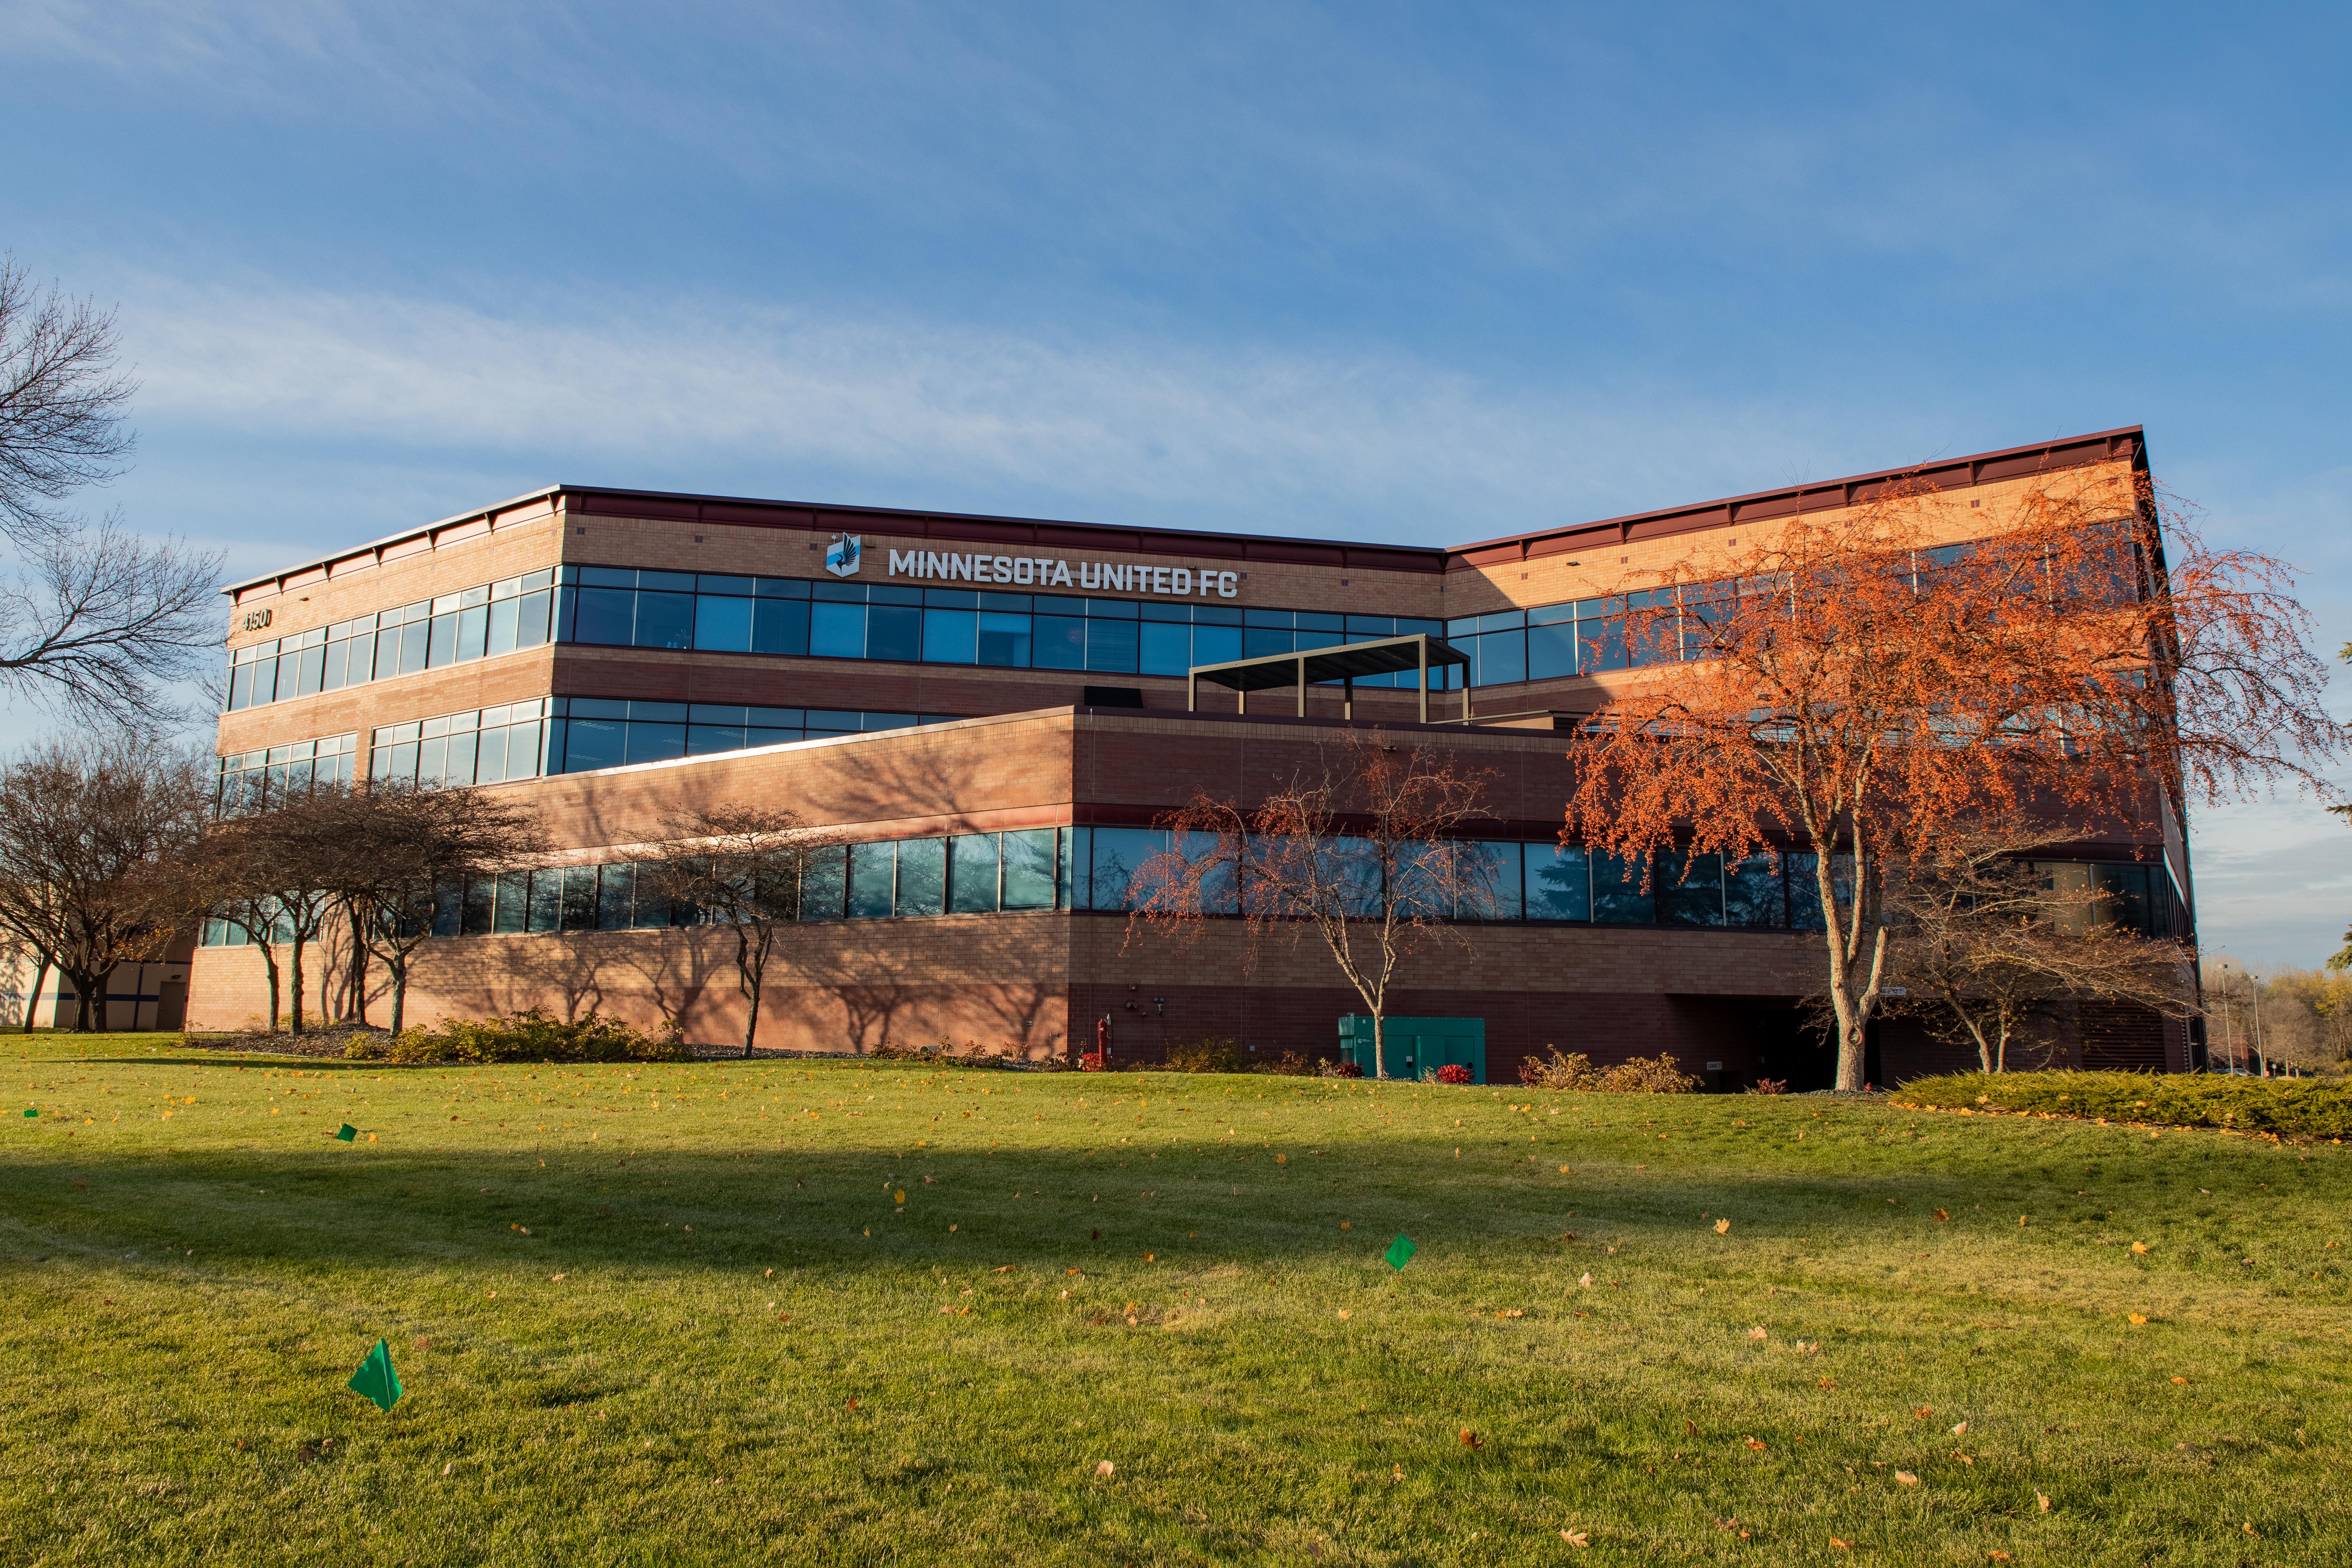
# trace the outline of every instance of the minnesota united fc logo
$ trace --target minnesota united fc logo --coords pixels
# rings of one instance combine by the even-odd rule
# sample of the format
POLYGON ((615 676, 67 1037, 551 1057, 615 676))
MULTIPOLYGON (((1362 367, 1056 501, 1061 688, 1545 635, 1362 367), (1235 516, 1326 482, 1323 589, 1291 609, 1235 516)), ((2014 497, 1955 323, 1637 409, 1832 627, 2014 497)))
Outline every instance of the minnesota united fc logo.
POLYGON ((829 572, 839 577, 848 577, 858 573, 862 557, 862 536, 846 534, 836 538, 824 556, 824 564, 829 572))

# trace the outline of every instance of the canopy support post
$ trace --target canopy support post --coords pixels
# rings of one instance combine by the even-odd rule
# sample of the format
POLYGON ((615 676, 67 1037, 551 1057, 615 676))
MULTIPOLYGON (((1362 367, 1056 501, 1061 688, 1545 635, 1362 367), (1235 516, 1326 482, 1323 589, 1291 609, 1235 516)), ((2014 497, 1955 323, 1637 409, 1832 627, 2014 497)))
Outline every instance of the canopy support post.
POLYGON ((1429 721, 1428 702, 1429 689, 1429 663, 1427 641, 1425 634, 1417 638, 1419 689, 1419 721, 1425 725, 1429 721))
POLYGON ((1297 697, 1297 716, 1303 719, 1307 716, 1307 656, 1301 655, 1297 658, 1296 668, 1297 697))

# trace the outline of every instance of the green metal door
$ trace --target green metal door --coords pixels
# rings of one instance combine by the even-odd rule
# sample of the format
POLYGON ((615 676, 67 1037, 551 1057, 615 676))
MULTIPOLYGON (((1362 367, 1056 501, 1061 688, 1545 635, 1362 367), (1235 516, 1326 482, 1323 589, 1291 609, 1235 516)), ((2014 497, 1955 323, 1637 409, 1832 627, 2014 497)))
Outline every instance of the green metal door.
MULTIPOLYGON (((1446 1065, 1469 1068, 1473 1083, 1487 1082, 1483 1018, 1391 1017, 1385 1021, 1385 1053, 1391 1079, 1416 1079, 1446 1065)), ((1344 1058, 1354 1062, 1367 1078, 1375 1077, 1373 1019, 1367 1014, 1339 1018, 1339 1041, 1344 1058)))

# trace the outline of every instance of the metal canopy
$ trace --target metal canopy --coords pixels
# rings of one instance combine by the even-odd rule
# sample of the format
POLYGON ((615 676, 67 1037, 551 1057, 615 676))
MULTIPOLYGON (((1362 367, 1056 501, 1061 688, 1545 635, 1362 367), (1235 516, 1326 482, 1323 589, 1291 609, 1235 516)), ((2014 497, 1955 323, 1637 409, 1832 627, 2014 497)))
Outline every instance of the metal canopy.
MULTIPOLYGON (((1355 679, 1409 671, 1418 672, 1421 721, 1428 722, 1428 675, 1432 667, 1470 666, 1469 657, 1441 639, 1420 634, 1345 644, 1325 648, 1195 666, 1188 671, 1188 710, 1197 710, 1200 687, 1204 680, 1242 693, 1244 701, 1249 691, 1288 687, 1296 689, 1297 715, 1305 716, 1307 687, 1339 680, 1346 689, 1346 715, 1351 718, 1355 679)), ((1464 701, 1466 717, 1469 690, 1465 684, 1464 701)))

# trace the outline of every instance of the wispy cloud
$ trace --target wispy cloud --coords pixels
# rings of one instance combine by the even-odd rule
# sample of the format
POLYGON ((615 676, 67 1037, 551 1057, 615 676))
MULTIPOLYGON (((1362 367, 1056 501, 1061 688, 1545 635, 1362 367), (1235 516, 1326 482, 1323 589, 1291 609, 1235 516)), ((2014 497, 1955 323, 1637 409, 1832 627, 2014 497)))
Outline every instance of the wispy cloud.
POLYGON ((973 495, 1060 498, 1065 511, 1190 512, 1202 526, 1349 528, 1384 537, 1444 542, 1746 487, 1828 447, 1826 417, 1629 392, 1579 400, 1506 386, 1388 353, 1342 357, 1269 351, 1225 353, 1160 341, 1101 342, 706 302, 614 314, 584 303, 517 318, 435 301, 268 290, 226 293, 158 285, 129 290, 148 420, 253 437, 365 444, 379 459, 403 446, 435 456, 529 453, 542 479, 709 488, 713 474, 766 478, 771 493, 798 492, 808 479, 866 484, 870 500, 968 506, 973 495))

